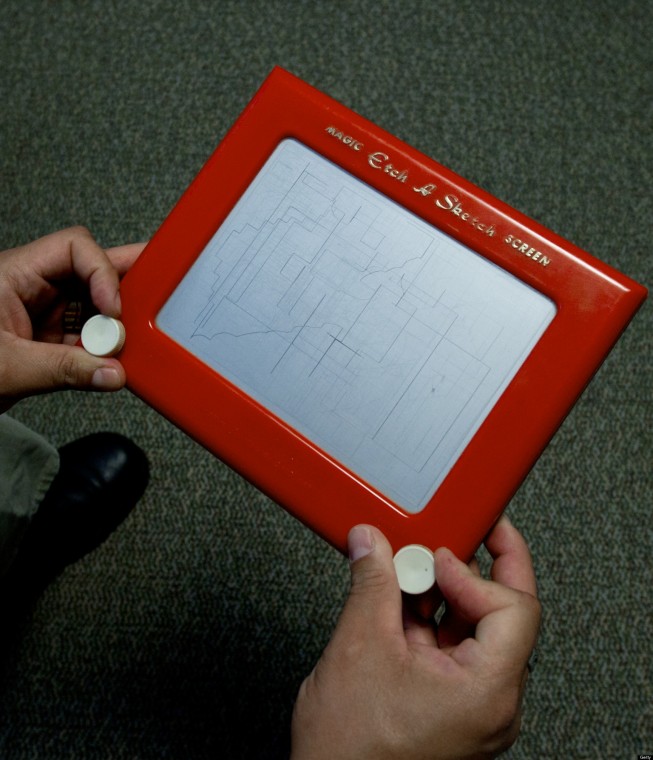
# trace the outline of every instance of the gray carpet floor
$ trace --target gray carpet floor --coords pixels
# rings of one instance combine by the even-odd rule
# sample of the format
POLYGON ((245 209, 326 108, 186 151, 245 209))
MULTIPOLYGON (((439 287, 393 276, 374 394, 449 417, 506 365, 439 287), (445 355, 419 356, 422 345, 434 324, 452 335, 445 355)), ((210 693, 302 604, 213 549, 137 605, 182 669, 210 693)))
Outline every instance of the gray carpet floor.
MULTIPOLYGON (((630 0, 517 2, 363 0, 359 2, 148 0, 5 0, 0 9, 0 213, 3 249, 72 224, 86 224, 104 246, 149 238, 275 63, 280 64, 419 149, 642 283, 651 285, 653 3, 630 0)), ((111 397, 68 392, 23 401, 13 414, 58 445, 91 431, 109 429, 127 433, 147 451, 152 467, 152 483, 139 507, 101 549, 70 568, 36 601, 23 619, 1 621, 15 632, 2 654, 0 673, 0 756, 3 760, 281 758, 287 754, 290 713, 296 689, 326 644, 348 590, 346 560, 127 391, 111 397)), ((521 737, 509 758, 629 759, 653 748, 652 590, 652 306, 647 304, 636 318, 510 504, 509 514, 530 541, 544 608, 538 663, 530 682, 521 737)))

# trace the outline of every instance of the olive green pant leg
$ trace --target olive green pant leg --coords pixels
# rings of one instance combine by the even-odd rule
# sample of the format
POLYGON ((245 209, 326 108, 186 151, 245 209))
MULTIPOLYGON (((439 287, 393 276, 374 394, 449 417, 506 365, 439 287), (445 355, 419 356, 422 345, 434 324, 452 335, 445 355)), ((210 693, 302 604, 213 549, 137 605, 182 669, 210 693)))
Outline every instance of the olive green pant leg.
POLYGON ((0 416, 0 578, 4 575, 16 554, 25 531, 59 469, 59 455, 56 449, 39 435, 5 414, 0 416))

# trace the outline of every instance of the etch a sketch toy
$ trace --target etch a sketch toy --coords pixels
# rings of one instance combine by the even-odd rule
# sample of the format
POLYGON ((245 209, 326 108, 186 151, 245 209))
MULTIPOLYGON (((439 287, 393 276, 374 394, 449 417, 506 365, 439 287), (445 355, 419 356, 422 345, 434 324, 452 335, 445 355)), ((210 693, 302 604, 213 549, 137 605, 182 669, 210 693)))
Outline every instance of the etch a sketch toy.
POLYGON ((395 551, 406 545, 448 546, 462 558, 470 558, 647 294, 645 289, 282 69, 274 69, 122 282, 125 340, 121 355, 131 390, 341 551, 346 551, 347 532, 357 523, 374 523, 389 537, 395 551))

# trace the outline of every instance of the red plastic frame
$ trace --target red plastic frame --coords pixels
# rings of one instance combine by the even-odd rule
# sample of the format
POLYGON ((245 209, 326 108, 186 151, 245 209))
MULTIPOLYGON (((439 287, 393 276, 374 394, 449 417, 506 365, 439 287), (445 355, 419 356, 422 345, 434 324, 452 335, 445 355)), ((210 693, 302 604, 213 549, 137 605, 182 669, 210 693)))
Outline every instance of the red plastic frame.
POLYGON ((275 68, 160 228, 122 284, 123 316, 127 339, 120 358, 126 369, 130 389, 344 553, 347 533, 353 525, 364 522, 376 525, 388 536, 395 550, 408 543, 450 547, 461 558, 471 557, 647 294, 645 289, 282 69, 275 68), (549 297, 557 306, 557 315, 426 507, 418 515, 406 513, 157 329, 155 322, 158 312, 281 140, 293 137, 549 297))

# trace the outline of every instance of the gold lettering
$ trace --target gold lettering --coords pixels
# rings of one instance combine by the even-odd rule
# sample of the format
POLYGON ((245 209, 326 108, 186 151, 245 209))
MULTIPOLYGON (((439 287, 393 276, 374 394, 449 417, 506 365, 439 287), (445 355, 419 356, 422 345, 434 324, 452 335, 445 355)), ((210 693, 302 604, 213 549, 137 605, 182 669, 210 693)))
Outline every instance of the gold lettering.
POLYGON ((427 184, 419 188, 413 187, 414 192, 420 193, 421 195, 426 196, 431 195, 436 188, 436 184, 427 184))
POLYGON ((442 202, 440 199, 436 200, 436 205, 441 208, 450 211, 454 208, 454 204, 458 202, 457 196, 453 195, 446 195, 442 202))
POLYGON ((328 126, 325 131, 342 142, 346 146, 356 151, 360 151, 364 144, 357 140, 352 135, 347 135, 333 126, 328 126))
POLYGON ((551 259, 535 248, 528 243, 523 241, 512 234, 508 234, 504 239, 504 243, 508 245, 518 252, 531 259, 531 260, 539 265, 546 267, 551 263, 551 259))
POLYGON ((390 157, 386 154, 379 151, 368 155, 368 163, 375 169, 383 170, 387 174, 394 179, 401 182, 406 182, 408 175, 408 170, 398 170, 388 159, 390 157))
MULTIPOLYGON (((494 225, 489 225, 480 221, 477 216, 472 216, 471 212, 465 210, 459 198, 454 194, 448 194, 442 198, 435 201, 435 203, 438 207, 454 214, 478 231, 490 237, 494 236, 496 232, 494 225)), ((423 194, 427 194, 422 192, 426 188, 430 194, 430 188, 435 186, 426 185, 424 188, 414 188, 415 191, 423 194)), ((509 236, 505 242, 510 243, 513 236, 509 236)))
POLYGON ((368 155, 368 162, 373 168, 378 169, 382 169, 381 165, 383 161, 387 161, 390 156, 378 151, 368 155))

